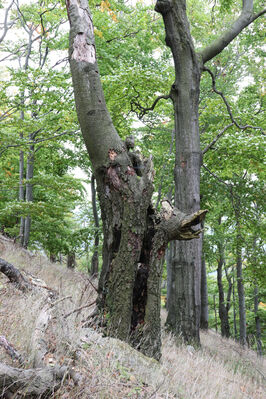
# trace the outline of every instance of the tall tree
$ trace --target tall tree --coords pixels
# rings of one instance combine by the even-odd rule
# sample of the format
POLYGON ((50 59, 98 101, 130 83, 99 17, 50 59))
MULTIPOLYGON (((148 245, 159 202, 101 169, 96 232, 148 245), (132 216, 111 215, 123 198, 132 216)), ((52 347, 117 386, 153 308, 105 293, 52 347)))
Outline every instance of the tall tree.
MULTIPOLYGON (((201 75, 206 69, 205 64, 219 54, 241 31, 266 11, 254 12, 252 0, 243 0, 240 16, 228 26, 224 33, 213 41, 203 49, 196 51, 190 31, 190 27, 187 15, 185 0, 157 0, 155 10, 161 14, 164 21, 166 36, 165 40, 172 52, 175 70, 175 80, 170 91, 170 96, 173 102, 175 118, 176 148, 175 169, 175 205, 185 213, 190 213, 196 211, 200 208, 200 169, 202 161, 202 155, 200 147, 199 122, 198 110, 199 106, 200 83, 201 75)), ((176 242, 172 265, 172 277, 175 281, 172 285, 167 323, 174 333, 182 335, 186 341, 193 341, 199 344, 200 308, 200 297, 201 255, 202 249, 201 240, 188 242, 176 242)))
POLYGON ((207 211, 198 211, 187 215, 172 207, 168 201, 163 201, 161 213, 155 211, 151 202, 153 190, 153 167, 151 159, 142 159, 134 150, 134 139, 129 137, 123 142, 116 131, 106 106, 97 63, 92 19, 87 0, 68 0, 67 8, 70 25, 70 38, 69 55, 77 112, 82 132, 91 161, 96 180, 102 215, 104 240, 103 247, 103 264, 99 284, 98 308, 102 316, 102 321, 106 326, 108 333, 130 342, 145 353, 156 358, 160 357, 160 285, 165 248, 168 242, 175 239, 188 240, 198 237, 201 231, 200 229, 193 230, 191 226, 199 224, 207 211))

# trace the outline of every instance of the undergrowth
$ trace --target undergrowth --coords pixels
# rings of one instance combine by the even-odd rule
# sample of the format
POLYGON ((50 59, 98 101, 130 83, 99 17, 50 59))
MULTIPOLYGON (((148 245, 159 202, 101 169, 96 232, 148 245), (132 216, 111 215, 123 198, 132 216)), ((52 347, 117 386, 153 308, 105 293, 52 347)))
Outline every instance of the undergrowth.
MULTIPOLYGON (((52 366, 57 363, 69 365, 84 378, 76 387, 71 380, 66 380, 57 393, 52 394, 50 398, 61 399, 107 399, 111 398, 122 399, 130 398, 161 399, 245 399, 264 399, 263 389, 265 361, 257 357, 253 351, 245 349, 232 340, 225 339, 215 332, 211 331, 201 333, 201 348, 197 350, 183 344, 178 344, 175 338, 163 331, 162 359, 158 362, 146 357, 119 340, 103 337, 100 331, 85 327, 86 321, 93 310, 92 306, 81 309, 85 305, 94 302, 97 294, 94 287, 98 284, 95 280, 92 286, 86 274, 77 271, 67 270, 64 265, 50 263, 44 255, 32 254, 14 245, 11 241, 2 240, 0 235, 0 256, 28 274, 36 277, 43 283, 59 292, 59 299, 54 308, 47 332, 47 338, 49 342, 49 352, 46 357, 46 364, 52 366)), ((25 358, 25 367, 31 367, 31 335, 41 304, 37 294, 25 295, 8 283, 6 277, 0 275, 0 335, 4 335, 25 358)), ((0 346, 0 361, 17 366, 9 357, 0 346)))

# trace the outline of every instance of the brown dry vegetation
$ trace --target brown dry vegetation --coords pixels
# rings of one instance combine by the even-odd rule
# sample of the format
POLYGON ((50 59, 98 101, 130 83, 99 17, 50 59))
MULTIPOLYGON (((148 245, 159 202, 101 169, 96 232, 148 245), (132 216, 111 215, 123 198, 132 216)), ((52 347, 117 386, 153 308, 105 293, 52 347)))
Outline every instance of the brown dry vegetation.
MULTIPOLYGON (((113 398, 121 399, 128 398, 137 398, 220 399, 260 399, 264 398, 263 384, 265 381, 264 360, 258 358, 254 352, 243 349, 232 340, 225 340, 212 331, 201 334, 202 349, 198 350, 182 345, 177 346, 175 340, 164 332, 162 359, 159 363, 142 355, 123 342, 110 338, 105 338, 97 331, 84 327, 84 322, 93 310, 93 306, 74 313, 65 318, 68 313, 94 301, 96 297, 96 292, 89 282, 87 275, 76 271, 68 270, 62 265, 50 263, 45 256, 28 252, 0 236, 0 256, 33 278, 36 284, 45 285, 59 292, 59 298, 55 302, 52 315, 46 332, 49 350, 46 355, 45 360, 46 365, 61 364, 69 365, 84 377, 76 387, 71 380, 66 380, 59 391, 50 397, 59 399, 92 398, 102 399, 113 398)), ((4 275, 0 275, 0 335, 4 335, 22 355, 25 360, 24 368, 32 366, 32 351, 31 343, 32 335, 39 312, 43 305, 37 293, 25 294, 10 284, 4 275)), ((0 345, 0 360, 18 368, 18 363, 11 360, 0 345)))

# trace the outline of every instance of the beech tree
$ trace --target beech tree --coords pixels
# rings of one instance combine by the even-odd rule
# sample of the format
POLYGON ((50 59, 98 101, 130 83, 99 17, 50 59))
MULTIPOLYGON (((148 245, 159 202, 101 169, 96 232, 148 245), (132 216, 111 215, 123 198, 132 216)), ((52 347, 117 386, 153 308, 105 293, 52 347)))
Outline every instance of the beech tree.
POLYGON ((92 18, 87 0, 71 0, 66 3, 70 25, 70 37, 69 56, 78 118, 95 175, 102 216, 104 240, 103 245, 103 264, 99 284, 98 310, 109 334, 130 342, 147 355, 159 358, 161 342, 160 333, 160 285, 165 248, 170 240, 189 240, 199 237, 201 228, 193 230, 192 226, 197 226, 206 214, 205 210, 198 210, 190 214, 186 214, 173 207, 168 201, 163 201, 161 213, 156 212, 152 204, 154 170, 151 159, 144 159, 134 152, 134 138, 128 137, 124 143, 116 131, 106 106, 97 63, 92 18))
MULTIPOLYGON (((170 93, 174 108, 175 122, 176 147, 174 176, 175 180, 175 204, 182 212, 189 213, 196 211, 200 208, 200 171, 203 155, 200 148, 199 121, 198 110, 199 106, 200 80, 203 72, 208 72, 211 76, 215 87, 215 80, 210 70, 206 67, 206 63, 222 52, 234 38, 238 36, 241 31, 266 11, 262 10, 255 13, 252 0, 243 0, 241 13, 237 19, 225 29, 221 36, 217 38, 204 48, 196 51, 190 31, 190 27, 186 11, 186 0, 158 0, 154 9, 161 14, 164 21, 166 36, 166 45, 170 47, 173 56, 175 72, 175 81, 171 88, 170 93)), ((167 323, 171 330, 177 335, 181 334, 186 341, 193 341, 199 344, 200 309, 201 303, 200 297, 201 263, 202 241, 198 240, 189 242, 179 241, 175 243, 172 262, 172 281, 169 302, 169 310, 167 323)), ((232 122, 239 128, 252 128, 252 126, 239 126, 231 115, 232 122)), ((221 2, 231 5, 231 2, 221 2)))
POLYGON ((105 104, 96 57, 92 17, 86 0, 79 1, 71 0, 66 3, 70 25, 70 48, 69 55, 74 88, 77 112, 82 132, 94 170, 101 207, 104 234, 103 267, 100 279, 98 309, 103 313, 108 332, 122 339, 129 339, 144 352, 152 356, 158 357, 160 344, 160 288, 161 266, 165 248, 169 241, 178 239, 175 249, 172 271, 172 283, 167 323, 175 333, 181 333, 185 339, 199 342, 201 250, 201 240, 184 242, 199 236, 200 229, 197 225, 196 233, 191 230, 191 225, 199 224, 206 211, 200 211, 200 169, 202 161, 202 153, 200 148, 198 113, 201 74, 206 71, 212 74, 205 64, 218 54, 246 27, 265 12, 254 13, 252 0, 243 0, 241 14, 227 29, 223 34, 204 49, 196 52, 190 32, 190 28, 186 12, 186 1, 169 0, 158 0, 154 9, 163 16, 166 35, 166 44, 172 51, 175 69, 175 81, 168 96, 173 102, 175 118, 176 152, 175 169, 175 203, 178 208, 173 208, 167 201, 163 202, 160 216, 156 213, 151 204, 153 172, 151 159, 143 159, 134 152, 134 141, 131 137, 124 143, 117 134, 105 104))

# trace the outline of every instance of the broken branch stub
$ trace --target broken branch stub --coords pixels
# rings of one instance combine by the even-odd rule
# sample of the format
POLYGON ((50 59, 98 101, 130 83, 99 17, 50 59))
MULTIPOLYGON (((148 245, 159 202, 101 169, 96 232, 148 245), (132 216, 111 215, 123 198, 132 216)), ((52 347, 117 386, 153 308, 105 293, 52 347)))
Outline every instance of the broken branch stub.
POLYGON ((208 210, 199 210, 189 215, 185 215, 176 208, 172 208, 172 211, 169 206, 168 209, 163 211, 163 215, 164 219, 162 222, 162 227, 165 231, 168 237, 168 241, 177 240, 190 240, 201 237, 199 236, 203 230, 202 228, 193 229, 192 226, 200 225, 202 221, 203 221, 208 210))

